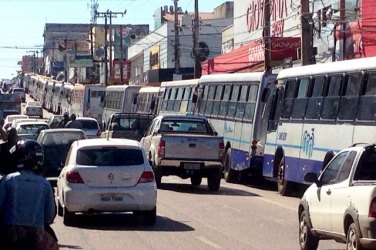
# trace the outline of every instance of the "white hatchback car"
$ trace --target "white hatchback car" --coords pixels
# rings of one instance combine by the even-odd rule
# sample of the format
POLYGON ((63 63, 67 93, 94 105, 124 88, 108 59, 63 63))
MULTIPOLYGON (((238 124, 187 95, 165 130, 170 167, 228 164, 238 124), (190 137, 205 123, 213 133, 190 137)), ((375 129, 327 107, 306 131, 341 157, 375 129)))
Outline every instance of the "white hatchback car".
POLYGON ((85 133, 85 137, 89 139, 92 138, 96 138, 100 137, 101 132, 99 124, 97 120, 93 118, 89 117, 78 117, 77 116, 76 121, 80 123, 82 128, 81 128, 84 132, 85 133))
POLYGON ((29 116, 29 117, 34 116, 36 116, 40 118, 43 118, 43 109, 40 103, 38 102, 32 101, 28 101, 25 107, 25 114, 29 116))
POLYGON ((146 224, 153 225, 156 221, 156 212, 157 190, 154 174, 142 148, 137 141, 124 139, 112 139, 99 138, 95 139, 78 140, 73 143, 67 155, 65 164, 57 180, 57 197, 58 215, 63 217, 63 223, 70 226, 74 221, 75 213, 110 212, 132 212, 143 217, 146 224))

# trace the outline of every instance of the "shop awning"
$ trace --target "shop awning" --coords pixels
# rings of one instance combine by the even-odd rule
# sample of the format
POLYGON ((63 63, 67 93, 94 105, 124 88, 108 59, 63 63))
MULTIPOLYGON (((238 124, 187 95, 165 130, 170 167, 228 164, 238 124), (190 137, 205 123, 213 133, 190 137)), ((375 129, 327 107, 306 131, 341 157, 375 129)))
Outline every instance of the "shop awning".
MULTIPOLYGON (((264 44, 262 40, 254 41, 235 49, 229 53, 217 56, 202 63, 202 75, 208 74, 229 73, 239 72, 248 69, 257 68, 259 69, 260 64, 264 64, 264 44)), ((301 47, 301 39, 298 37, 271 37, 271 61, 282 61, 287 58, 297 59, 297 49, 301 47)))

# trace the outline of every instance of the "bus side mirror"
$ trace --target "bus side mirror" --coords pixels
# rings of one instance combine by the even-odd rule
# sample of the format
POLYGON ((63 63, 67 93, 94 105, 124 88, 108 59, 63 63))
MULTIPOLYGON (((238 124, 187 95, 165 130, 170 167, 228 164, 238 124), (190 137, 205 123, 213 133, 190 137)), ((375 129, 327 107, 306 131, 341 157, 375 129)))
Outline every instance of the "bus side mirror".
POLYGON ((266 87, 263 91, 261 100, 262 102, 266 102, 269 96, 270 90, 267 88, 266 87))
POLYGON ((198 96, 196 92, 195 92, 192 97, 192 101, 193 103, 197 103, 198 96))

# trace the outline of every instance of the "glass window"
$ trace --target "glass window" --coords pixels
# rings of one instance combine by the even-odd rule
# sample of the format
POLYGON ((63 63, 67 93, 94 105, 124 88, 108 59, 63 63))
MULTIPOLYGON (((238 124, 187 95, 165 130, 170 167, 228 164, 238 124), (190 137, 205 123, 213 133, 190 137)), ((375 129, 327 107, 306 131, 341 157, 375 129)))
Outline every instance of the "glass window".
POLYGON ((348 155, 348 156, 345 161, 338 176, 338 182, 344 181, 345 180, 349 177, 352 167, 354 161, 357 154, 356 151, 351 151, 348 155))
POLYGON ((329 84, 328 89, 327 96, 339 96, 342 79, 342 76, 340 75, 333 75, 335 76, 331 76, 329 80, 329 84))
POLYGON ((369 95, 376 96, 376 73, 370 73, 368 77, 368 79, 366 89, 365 95, 371 96, 369 95))
POLYGON ((309 81, 309 79, 308 78, 304 78, 299 80, 299 84, 297 98, 302 98, 306 97, 309 81))
POLYGON ((239 86, 241 87, 240 91, 240 95, 239 100, 241 102, 245 102, 247 97, 247 93, 249 86, 248 86, 242 85, 244 86, 239 86))
POLYGON ((191 94, 192 88, 190 87, 186 87, 184 93, 183 99, 185 100, 189 100, 191 94))
POLYGON ((128 149, 113 147, 105 147, 101 148, 89 149, 84 149, 78 150, 77 155, 77 164, 82 165, 87 165, 104 167, 109 166, 113 167, 114 166, 123 166, 140 165, 144 163, 143 155, 141 150, 137 149, 128 149))
POLYGON ((285 98, 287 99, 296 97, 295 96, 295 92, 296 80, 294 79, 291 79, 284 81, 285 85, 285 98))
POLYGON ((247 101, 251 103, 255 103, 257 100, 258 86, 256 85, 251 85, 249 89, 249 92, 247 101))
POLYGON ((359 94, 360 86, 361 88, 362 74, 360 73, 356 73, 358 74, 352 74, 348 76, 346 92, 345 95, 348 96, 358 96, 359 94))
POLYGON ((329 163, 329 164, 324 170, 320 178, 322 184, 327 184, 334 183, 339 172, 346 159, 348 152, 342 152, 342 153, 336 156, 334 160, 329 163))
POLYGON ((226 85, 224 89, 223 96, 220 107, 219 116, 223 116, 222 117, 226 116, 228 107, 228 103, 232 92, 232 86, 230 85, 226 85))

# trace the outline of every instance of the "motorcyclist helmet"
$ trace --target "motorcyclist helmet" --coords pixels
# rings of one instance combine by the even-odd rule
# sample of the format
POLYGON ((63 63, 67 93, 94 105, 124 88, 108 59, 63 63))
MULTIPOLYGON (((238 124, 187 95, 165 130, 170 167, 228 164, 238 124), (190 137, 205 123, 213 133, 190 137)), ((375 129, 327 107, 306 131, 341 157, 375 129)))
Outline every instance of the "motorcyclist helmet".
POLYGON ((34 171, 38 171, 41 170, 43 164, 44 158, 44 153, 43 148, 36 140, 26 139, 22 139, 17 142, 15 152, 18 160, 17 164, 17 168, 22 169, 30 169, 34 171))

